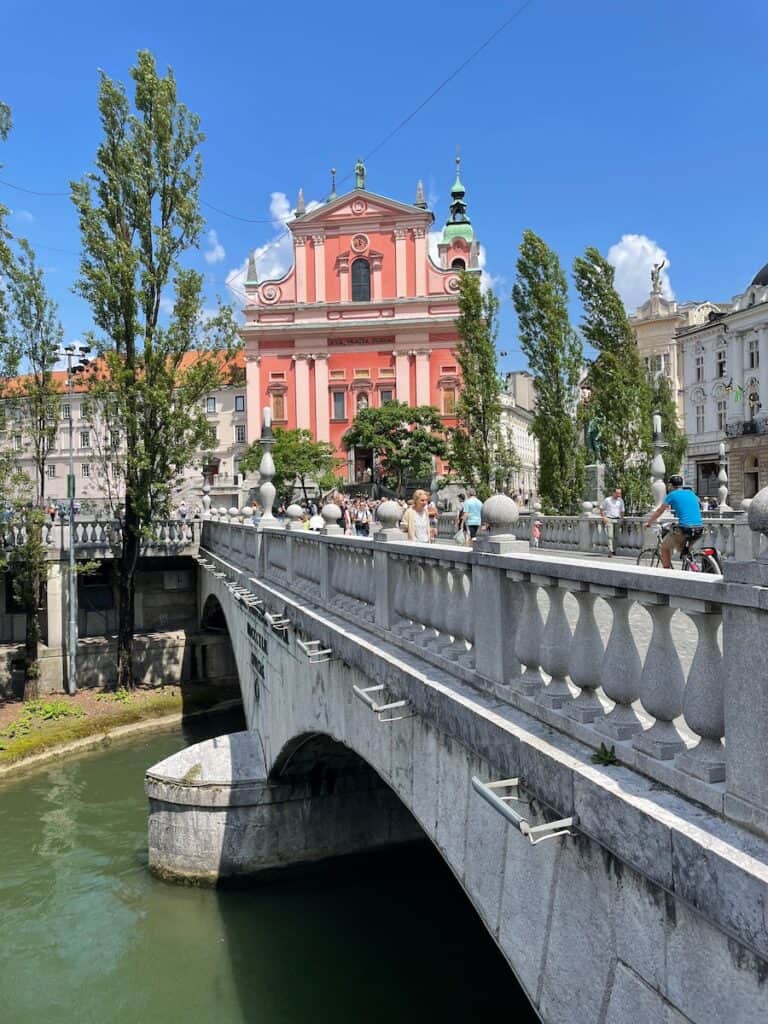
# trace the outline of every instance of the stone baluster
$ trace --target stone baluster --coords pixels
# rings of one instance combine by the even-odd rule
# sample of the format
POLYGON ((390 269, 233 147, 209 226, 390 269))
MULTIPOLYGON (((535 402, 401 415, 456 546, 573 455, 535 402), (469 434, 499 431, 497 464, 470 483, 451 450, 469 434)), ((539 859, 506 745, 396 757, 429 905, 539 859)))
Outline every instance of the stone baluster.
POLYGON ((647 607, 653 623, 652 635, 641 676, 640 701, 645 711, 656 720, 649 729, 634 736, 633 744, 637 750, 654 758, 664 760, 672 758, 685 747, 681 737, 673 722, 682 712, 682 698, 685 680, 671 630, 671 619, 674 612, 665 596, 643 592, 635 595, 637 602, 647 607))
POLYGON ((594 595, 605 598, 611 609, 613 620, 600 671, 600 681, 603 691, 616 706, 603 717, 595 720, 594 725, 598 732, 614 740, 628 740, 642 729, 642 725, 632 705, 640 696, 642 666, 629 621, 629 615, 633 602, 628 598, 626 590, 600 585, 590 585, 594 595))
POLYGON ((411 556, 406 563, 406 578, 405 613, 408 623, 401 631, 407 638, 415 640, 420 637, 424 629, 422 622, 422 607, 424 603, 423 587, 423 576, 421 562, 411 556))
POLYGON ((719 485, 718 490, 719 504, 718 508, 722 515, 733 511, 727 502, 728 494, 728 481, 725 445, 722 441, 719 446, 719 464, 718 481, 719 485))
POLYGON ((572 637, 564 607, 565 594, 558 581, 548 577, 535 577, 530 578, 546 589, 549 599, 549 611, 542 631, 539 658, 542 669, 550 676, 550 681, 537 696, 539 702, 549 707, 556 709, 573 699, 565 679, 568 671, 569 651, 572 637))
POLYGON ((430 559, 425 559, 423 563, 423 589, 425 595, 429 595, 422 605, 420 616, 424 629, 417 637, 418 641, 426 646, 436 647, 439 640, 445 638, 445 629, 446 609, 449 599, 448 583, 445 563, 430 559))
POLYGON ((651 487, 653 499, 653 508, 659 508, 666 496, 666 487, 665 480, 666 468, 663 456, 663 451, 667 446, 662 433, 662 422, 660 413, 654 412, 652 418, 652 440, 654 453, 650 468, 651 472, 651 487))
POLYGON ((561 585, 564 590, 573 593, 578 605, 578 618, 570 647, 568 670, 571 682, 581 690, 576 699, 566 705, 567 714, 578 721, 588 724, 603 715, 603 706, 594 691, 600 686, 600 669, 604 652, 602 641, 594 613, 595 594, 590 591, 588 584, 566 581, 562 581, 561 585))
POLYGON ((721 741, 724 734, 724 682, 723 661, 717 639, 718 629, 722 621, 721 608, 706 602, 675 600, 675 605, 686 612, 697 628, 698 640, 695 654, 691 664, 683 696, 683 714, 688 727, 701 738, 695 747, 679 754, 676 759, 676 767, 709 783, 725 781, 725 751, 721 741))
POLYGON ((441 653, 452 658, 459 658, 467 654, 467 644, 471 641, 472 635, 471 571, 469 566, 463 562, 453 564, 451 571, 451 586, 445 623, 449 641, 441 653))
POLYGON ((522 607, 519 617, 514 643, 515 654, 523 669, 522 674, 513 680, 514 689, 522 694, 531 695, 538 693, 544 685, 540 669, 539 655, 543 625, 541 614, 538 603, 538 584, 530 574, 509 570, 507 577, 518 584, 522 593, 522 607))

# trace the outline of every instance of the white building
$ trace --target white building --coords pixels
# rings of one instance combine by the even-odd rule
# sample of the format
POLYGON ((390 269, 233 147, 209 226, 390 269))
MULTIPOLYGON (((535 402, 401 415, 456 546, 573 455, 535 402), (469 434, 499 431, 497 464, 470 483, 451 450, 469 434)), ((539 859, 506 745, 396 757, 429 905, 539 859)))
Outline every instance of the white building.
POLYGON ((751 496, 768 483, 768 268, 767 264, 756 275, 745 291, 736 296, 724 312, 712 312, 706 322, 683 329, 677 334, 683 366, 685 428, 689 441, 686 477, 700 496, 716 494, 718 450, 721 440, 727 443, 730 497, 734 503, 751 496))
MULTIPOLYGON (((70 425, 72 432, 72 448, 76 495, 85 512, 118 508, 124 495, 120 437, 112 437, 100 421, 89 419, 86 387, 76 380, 70 396, 67 392, 67 373, 59 370, 53 376, 60 390, 60 414, 55 441, 46 461, 44 502, 66 503, 70 455, 70 425)), ((203 408, 216 433, 216 444, 210 451, 202 452, 185 471, 172 491, 172 503, 177 505, 184 499, 191 508, 201 502, 203 482, 210 483, 213 506, 241 505, 249 489, 239 470, 239 461, 248 445, 247 426, 246 388, 244 378, 241 383, 227 384, 213 391, 203 399, 203 408)), ((37 489, 37 472, 33 454, 33 443, 23 399, 2 401, 5 430, 0 431, 0 450, 11 451, 17 456, 17 464, 32 480, 35 493, 37 489)))
POLYGON ((521 461, 521 467, 512 479, 512 486, 524 499, 538 493, 538 442, 530 432, 530 427, 533 419, 534 401, 533 378, 527 371, 517 371, 507 375, 501 395, 502 408, 501 425, 508 441, 512 443, 521 461))

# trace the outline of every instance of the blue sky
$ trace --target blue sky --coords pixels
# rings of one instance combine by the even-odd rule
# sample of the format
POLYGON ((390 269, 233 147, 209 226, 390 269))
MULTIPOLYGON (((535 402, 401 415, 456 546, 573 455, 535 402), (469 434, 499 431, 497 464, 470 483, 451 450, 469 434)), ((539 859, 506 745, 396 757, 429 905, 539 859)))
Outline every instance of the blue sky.
MULTIPOLYGON (((470 213, 502 303, 500 348, 508 352, 503 368, 522 367, 510 294, 520 233, 530 226, 557 251, 566 267, 590 243, 607 252, 626 235, 650 238, 623 242, 623 291, 630 306, 646 289, 648 262, 661 249, 669 257, 668 285, 678 299, 731 298, 768 259, 765 190, 768 162, 765 99, 768 94, 768 38, 765 3, 601 0, 533 0, 514 22, 400 131, 367 160, 369 188, 411 202, 420 177, 433 200, 438 226, 446 217, 456 146, 460 144, 470 213)), ((270 243, 277 233, 269 218, 280 219, 302 185, 308 201, 326 197, 332 165, 342 178, 469 56, 523 1, 349 3, 269 5, 233 1, 219 6, 137 0, 127 5, 6 2, 1 17, 0 97, 13 108, 14 132, 0 151, 0 179, 41 192, 67 192, 68 182, 90 169, 99 137, 96 104, 97 68, 125 81, 138 48, 151 48, 161 67, 173 66, 182 100, 201 116, 205 132, 203 200, 238 217, 268 222, 248 224, 203 207, 211 232, 194 261, 206 274, 208 298, 229 297, 226 283, 252 250, 270 243)), ((74 212, 68 198, 35 196, 0 185, 0 200, 13 209, 8 227, 30 239, 48 273, 48 289, 58 302, 67 340, 78 337, 91 326, 87 306, 70 291, 77 272, 79 240, 74 212)), ((262 253, 261 267, 280 266, 284 253, 279 245, 262 253)))

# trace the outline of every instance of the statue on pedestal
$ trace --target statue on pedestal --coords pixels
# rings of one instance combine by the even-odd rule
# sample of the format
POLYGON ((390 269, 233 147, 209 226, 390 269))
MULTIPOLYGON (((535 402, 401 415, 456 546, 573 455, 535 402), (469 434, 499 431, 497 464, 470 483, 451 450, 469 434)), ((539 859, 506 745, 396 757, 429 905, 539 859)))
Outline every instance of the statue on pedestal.
POLYGON ((650 273, 652 286, 651 291, 651 295, 661 295, 662 288, 660 274, 666 263, 665 259, 659 263, 652 266, 650 273))

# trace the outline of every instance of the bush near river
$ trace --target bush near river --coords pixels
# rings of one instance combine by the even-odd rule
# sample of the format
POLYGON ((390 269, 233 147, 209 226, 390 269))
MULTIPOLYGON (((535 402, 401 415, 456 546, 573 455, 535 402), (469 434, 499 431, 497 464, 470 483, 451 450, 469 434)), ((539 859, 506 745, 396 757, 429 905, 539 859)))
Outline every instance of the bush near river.
POLYGON ((37 700, 0 703, 0 768, 23 760, 33 755, 92 736, 107 735, 115 728, 176 713, 188 714, 206 710, 223 700, 239 695, 208 684, 191 684, 184 687, 170 686, 104 692, 93 690, 82 690, 73 696, 53 694, 37 700))

